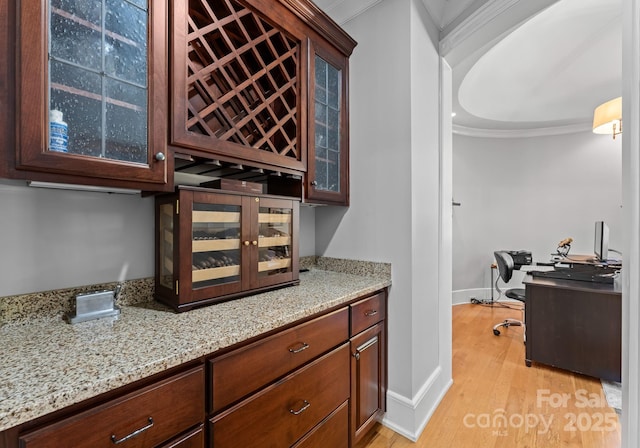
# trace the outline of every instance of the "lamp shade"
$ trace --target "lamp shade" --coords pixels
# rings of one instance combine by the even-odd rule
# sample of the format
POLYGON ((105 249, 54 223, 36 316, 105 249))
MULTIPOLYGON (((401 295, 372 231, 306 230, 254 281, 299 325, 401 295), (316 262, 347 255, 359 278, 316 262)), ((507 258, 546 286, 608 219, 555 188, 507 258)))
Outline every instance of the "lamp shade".
POLYGON ((621 133, 622 109, 622 97, 619 97, 597 106, 594 112, 593 127, 593 132, 599 134, 611 134, 615 135, 621 133))

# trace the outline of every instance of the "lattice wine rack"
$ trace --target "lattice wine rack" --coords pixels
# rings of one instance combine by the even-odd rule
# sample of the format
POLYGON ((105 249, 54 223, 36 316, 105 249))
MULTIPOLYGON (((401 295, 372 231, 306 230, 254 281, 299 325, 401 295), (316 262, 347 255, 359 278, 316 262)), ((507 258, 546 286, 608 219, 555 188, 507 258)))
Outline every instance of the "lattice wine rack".
POLYGON ((186 129, 190 132, 299 160, 298 129, 296 111, 298 107, 298 93, 297 87, 299 44, 247 7, 234 0, 189 0, 189 8, 187 46, 187 118, 186 129))

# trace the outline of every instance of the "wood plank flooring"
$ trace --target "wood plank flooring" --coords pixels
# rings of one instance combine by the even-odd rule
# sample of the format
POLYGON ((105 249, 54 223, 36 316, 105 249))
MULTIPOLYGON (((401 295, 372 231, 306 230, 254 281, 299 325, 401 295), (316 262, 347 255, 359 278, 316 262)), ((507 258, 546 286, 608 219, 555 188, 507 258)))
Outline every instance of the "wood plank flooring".
POLYGON ((509 327, 498 338, 492 334, 492 326, 508 317, 521 319, 520 310, 469 304, 453 307, 453 384, 434 413, 416 444, 379 424, 356 448, 402 448, 406 447, 429 448, 483 448, 506 447, 513 448, 548 447, 619 448, 621 444, 620 422, 616 412, 607 405, 599 380, 534 363, 529 369, 524 364, 525 349, 521 327, 509 327))

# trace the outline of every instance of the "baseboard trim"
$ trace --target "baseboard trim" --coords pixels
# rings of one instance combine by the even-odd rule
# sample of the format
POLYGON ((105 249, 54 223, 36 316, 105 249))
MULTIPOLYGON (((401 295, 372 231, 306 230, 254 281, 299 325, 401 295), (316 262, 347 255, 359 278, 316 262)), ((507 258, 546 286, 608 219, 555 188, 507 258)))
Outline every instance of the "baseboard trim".
POLYGON ((439 365, 438 367, 425 382, 416 395, 411 399, 391 391, 387 391, 387 412, 381 421, 383 425, 409 439, 414 442, 416 442, 431 417, 453 383, 451 378, 444 378, 442 374, 442 369, 439 365))

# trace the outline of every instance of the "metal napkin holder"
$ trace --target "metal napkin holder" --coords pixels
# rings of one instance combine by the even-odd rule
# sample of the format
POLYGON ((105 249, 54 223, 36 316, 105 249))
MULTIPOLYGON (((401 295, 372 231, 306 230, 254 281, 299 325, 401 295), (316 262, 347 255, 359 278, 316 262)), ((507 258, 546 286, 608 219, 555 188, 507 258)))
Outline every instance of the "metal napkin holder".
POLYGON ((120 314, 120 308, 115 305, 116 299, 120 290, 120 285, 114 290, 102 290, 79 294, 75 296, 74 314, 68 313, 65 317, 70 324, 74 324, 90 320, 108 317, 113 317, 117 318, 120 314))

